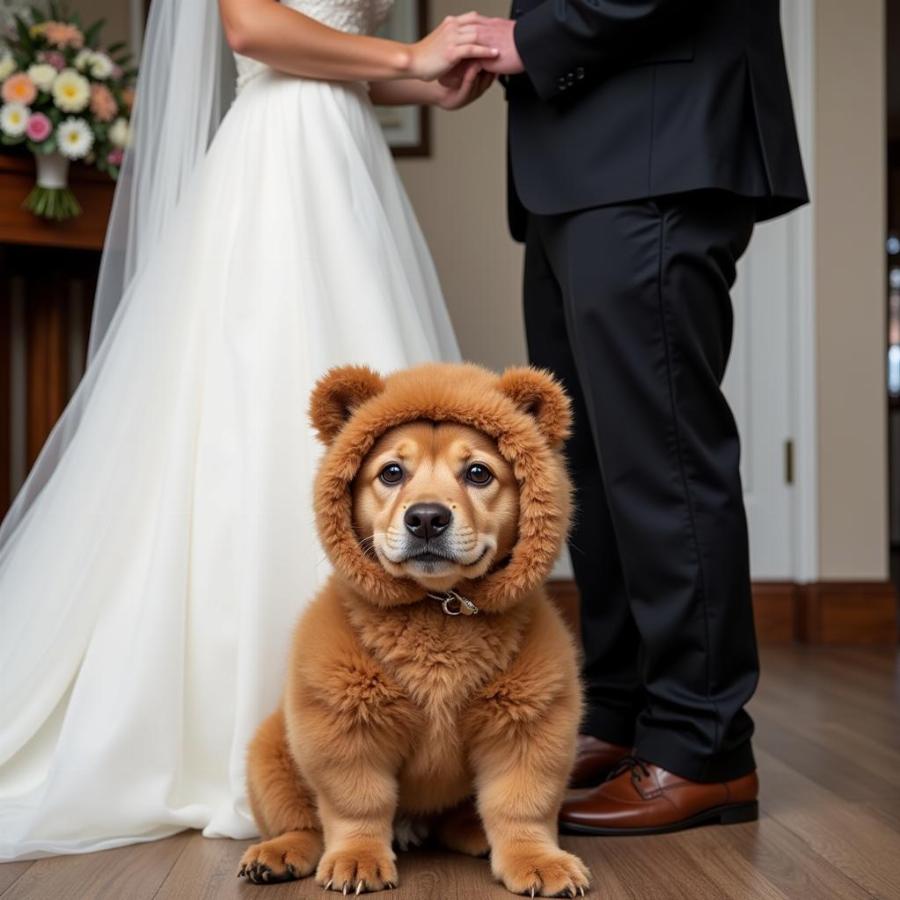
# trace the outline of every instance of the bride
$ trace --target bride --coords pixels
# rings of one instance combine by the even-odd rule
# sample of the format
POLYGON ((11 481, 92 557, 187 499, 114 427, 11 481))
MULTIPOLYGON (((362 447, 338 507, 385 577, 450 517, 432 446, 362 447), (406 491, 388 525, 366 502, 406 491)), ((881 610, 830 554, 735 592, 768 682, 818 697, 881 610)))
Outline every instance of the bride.
POLYGON ((198 827, 208 836, 250 837, 256 831, 244 794, 244 751, 262 712, 276 706, 291 625, 323 576, 324 559, 314 539, 311 490, 316 452, 304 413, 314 379, 332 365, 354 361, 387 371, 429 359, 456 359, 458 351, 428 252, 385 145, 371 104, 427 103, 455 109, 477 98, 491 83, 477 61, 497 54, 473 43, 472 17, 449 18, 423 40, 408 45, 372 36, 391 0, 220 0, 221 23, 214 0, 155 0, 152 6, 135 113, 136 140, 118 187, 98 288, 87 373, 0 531, 0 859, 97 850, 198 827), (222 51, 222 26, 237 60, 238 95, 219 125, 228 97, 230 55, 222 51))

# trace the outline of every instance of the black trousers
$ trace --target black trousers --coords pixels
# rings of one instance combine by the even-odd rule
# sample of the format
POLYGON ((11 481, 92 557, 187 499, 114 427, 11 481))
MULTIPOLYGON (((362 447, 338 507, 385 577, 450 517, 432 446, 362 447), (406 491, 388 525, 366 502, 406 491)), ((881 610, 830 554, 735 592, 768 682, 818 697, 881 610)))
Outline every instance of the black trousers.
POLYGON ((580 593, 587 713, 581 730, 612 742, 635 747, 639 756, 693 781, 737 778, 755 768, 750 742, 754 724, 744 709, 758 682, 758 661, 751 602, 747 529, 739 469, 740 449, 736 423, 720 388, 730 350, 733 320, 729 291, 734 282, 736 263, 749 242, 754 222, 753 202, 724 192, 705 191, 555 216, 530 215, 526 249, 524 300, 529 351, 533 364, 555 371, 574 401, 575 430, 567 448, 578 504, 569 546, 580 593))

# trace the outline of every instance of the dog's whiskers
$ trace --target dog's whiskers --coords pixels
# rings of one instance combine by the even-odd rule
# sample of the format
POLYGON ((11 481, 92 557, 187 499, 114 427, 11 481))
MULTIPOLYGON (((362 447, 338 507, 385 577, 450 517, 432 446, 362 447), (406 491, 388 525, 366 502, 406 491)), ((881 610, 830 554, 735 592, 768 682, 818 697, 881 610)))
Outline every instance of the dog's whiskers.
POLYGON ((375 549, 375 535, 371 535, 371 536, 360 539, 358 543, 366 556, 373 558, 377 556, 375 549))

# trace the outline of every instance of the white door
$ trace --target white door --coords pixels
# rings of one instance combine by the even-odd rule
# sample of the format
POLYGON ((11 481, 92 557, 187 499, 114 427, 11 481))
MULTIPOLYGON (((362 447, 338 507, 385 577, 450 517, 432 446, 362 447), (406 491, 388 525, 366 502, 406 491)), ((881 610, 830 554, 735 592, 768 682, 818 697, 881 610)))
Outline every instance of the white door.
POLYGON ((732 293, 735 318, 734 344, 723 387, 736 417, 742 441, 741 471, 750 532, 752 577, 757 580, 790 580, 794 573, 793 531, 791 527, 792 489, 786 479, 786 443, 792 437, 791 406, 792 389, 790 308, 791 298, 790 220, 780 219, 756 227, 748 252, 739 264, 737 281, 732 293))

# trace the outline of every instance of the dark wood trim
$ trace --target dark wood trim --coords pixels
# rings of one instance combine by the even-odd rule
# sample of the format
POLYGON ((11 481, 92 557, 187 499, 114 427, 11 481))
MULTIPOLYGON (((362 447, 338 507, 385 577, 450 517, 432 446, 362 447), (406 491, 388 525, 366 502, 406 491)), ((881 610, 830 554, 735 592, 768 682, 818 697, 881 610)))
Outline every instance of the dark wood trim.
POLYGON ((10 290, 10 277, 6 272, 6 249, 0 247, 0 269, 4 269, 4 274, 0 276, 0 519, 11 501, 11 414, 12 314, 10 290))
POLYGON ((24 209, 22 205, 35 183, 35 163, 29 155, 0 153, 0 244, 60 247, 98 251, 102 250, 116 183, 106 175, 82 165, 74 165, 70 171, 70 186, 82 208, 81 216, 62 222, 52 222, 38 217, 24 209))
MULTIPOLYGON (((794 642, 819 645, 892 645, 898 642, 897 598, 891 581, 821 582, 806 584, 767 581, 753 583, 753 604, 758 638, 761 643, 773 644, 794 642)), ((549 593, 577 634, 579 596, 573 580, 551 580, 548 585, 549 593)))
POLYGON ((830 645, 848 644, 861 645, 896 643, 898 634, 896 596, 892 582, 821 582, 804 586, 800 596, 799 619, 802 625, 798 632, 798 639, 806 643, 830 645))
POLYGON ((580 636, 579 612, 580 598, 579 592, 574 580, 570 579, 553 579, 548 584, 548 593, 575 635, 580 636))
POLYGON ((31 467, 65 406, 68 396, 67 285, 63 277, 52 275, 44 279, 29 280, 26 319, 28 355, 27 366, 28 413, 27 418, 27 465, 31 467))
POLYGON ((791 643, 796 640, 797 628, 797 595, 798 585, 792 582, 776 582, 757 582, 753 584, 753 600, 754 616, 758 640, 762 643, 773 644, 791 643))

